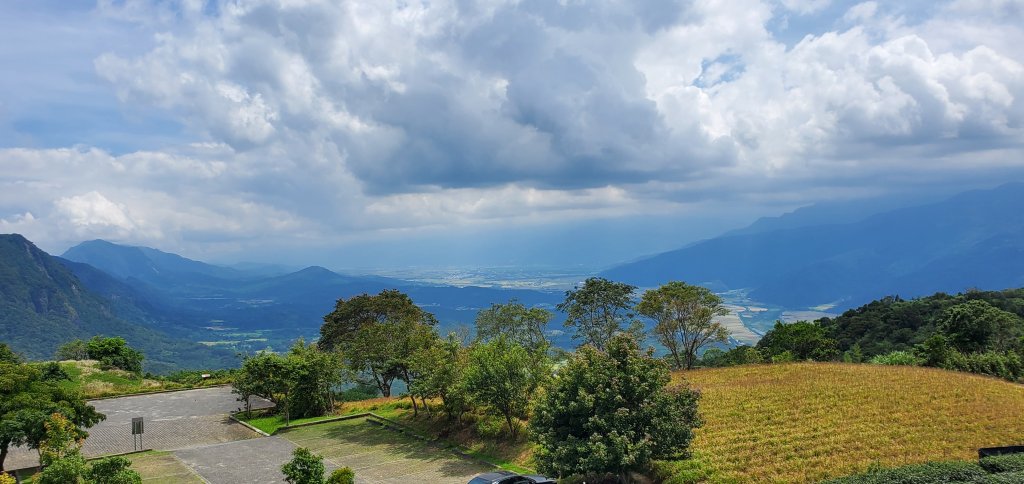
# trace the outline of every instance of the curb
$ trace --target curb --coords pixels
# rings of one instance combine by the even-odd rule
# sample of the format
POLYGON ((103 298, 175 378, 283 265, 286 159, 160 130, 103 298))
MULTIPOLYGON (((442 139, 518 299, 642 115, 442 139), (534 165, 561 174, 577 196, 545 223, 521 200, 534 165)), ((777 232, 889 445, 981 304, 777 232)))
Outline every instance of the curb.
POLYGON ((271 435, 257 428, 246 422, 239 419, 232 413, 228 414, 230 419, 261 435, 267 437, 271 435))
POLYGON ((87 402, 97 401, 128 397, 141 396, 156 394, 170 393, 188 391, 231 386, 230 382, 225 384, 221 384, 202 386, 189 388, 185 388, 162 390, 148 391, 115 395, 106 396, 91 398, 87 399, 87 402))

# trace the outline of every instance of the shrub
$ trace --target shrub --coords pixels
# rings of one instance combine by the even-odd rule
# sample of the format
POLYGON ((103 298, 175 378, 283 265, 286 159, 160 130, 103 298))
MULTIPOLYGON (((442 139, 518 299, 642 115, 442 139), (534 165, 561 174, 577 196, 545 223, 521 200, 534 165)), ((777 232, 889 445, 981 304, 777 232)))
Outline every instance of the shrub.
POLYGON ((39 475, 37 483, 42 484, 68 484, 85 483, 84 477, 88 470, 87 465, 83 457, 79 454, 75 454, 70 456, 58 459, 47 465, 39 475))
POLYGON ((100 484, 140 484, 142 481, 141 476, 135 471, 130 468, 132 462, 126 457, 115 456, 103 459, 93 462, 90 469, 87 474, 89 478, 89 483, 100 484))
POLYGON ((987 473, 978 464, 971 462, 929 462, 931 463, 918 464, 889 469, 883 469, 874 467, 863 473, 826 481, 829 484, 946 484, 959 482, 964 483, 976 482, 987 477, 987 473))
POLYGON ((354 484, 355 480, 355 473, 348 467, 342 467, 332 472, 325 484, 354 484))
POLYGON ((962 371, 999 377, 1011 381, 1016 381, 1024 377, 1024 363, 1016 352, 1008 352, 1002 353, 991 351, 980 353, 963 354, 953 351, 944 368, 953 370, 962 371))
POLYGON ((15 478, 9 474, 5 473, 0 473, 0 484, 17 484, 17 482, 15 478))
POLYGON ((974 480, 972 484, 1019 484, 1024 482, 1024 471, 1018 471, 1016 472, 1010 472, 995 474, 991 474, 974 480))
POLYGON ((314 454, 307 448, 300 447, 293 450, 293 459, 281 467, 281 471, 285 475, 285 479, 288 483, 295 484, 323 484, 325 469, 322 457, 314 454))
POLYGON ((104 368, 115 368, 135 373, 141 373, 143 357, 142 353, 130 347, 124 339, 119 337, 104 338, 96 335, 87 344, 88 357, 99 361, 104 368))
POLYGON ((868 363, 879 365, 892 365, 915 366, 919 366, 923 363, 922 359, 911 352, 907 351, 895 351, 882 355, 878 355, 870 359, 868 363))
POLYGON ((987 457, 980 460, 980 466, 987 471, 991 473, 1018 472, 1024 472, 1024 453, 1012 454, 987 457))

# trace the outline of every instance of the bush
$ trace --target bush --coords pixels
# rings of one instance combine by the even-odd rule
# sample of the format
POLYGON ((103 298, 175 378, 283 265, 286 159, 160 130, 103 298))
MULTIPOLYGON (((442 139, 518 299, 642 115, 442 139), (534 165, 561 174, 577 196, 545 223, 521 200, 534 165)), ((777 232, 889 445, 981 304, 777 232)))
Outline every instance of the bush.
POLYGON ((9 474, 5 473, 0 473, 0 484, 17 484, 17 482, 15 478, 9 474))
POLYGON ((882 355, 878 355, 870 359, 868 363, 879 365, 891 365, 914 366, 919 366, 923 363, 922 359, 911 352, 907 351, 895 351, 882 355))
POLYGON ((342 467, 332 472, 325 484, 354 484, 355 480, 355 473, 348 467, 342 467))
POLYGON ((323 484, 325 469, 322 457, 311 453, 309 449, 301 447, 293 450, 293 459, 281 467, 281 471, 285 475, 285 479, 288 483, 295 484, 323 484))
POLYGON ((987 457, 980 460, 980 466, 987 471, 991 473, 1018 472, 1024 472, 1024 453, 1012 454, 987 457))
POLYGON ((84 458, 77 454, 55 460, 49 465, 47 465, 39 475, 37 483, 41 484, 66 484, 85 483, 84 477, 88 470, 84 458))
POLYGON ((941 484, 982 482, 978 480, 988 477, 987 473, 978 464, 971 462, 933 462, 929 463, 918 464, 889 469, 872 468, 863 473, 826 481, 829 484, 941 484))
POLYGON ((99 360, 103 368, 115 368, 134 373, 141 373, 143 357, 142 353, 130 347, 124 339, 119 337, 104 338, 96 335, 87 343, 88 358, 99 360))
POLYGON ((705 352, 700 362, 701 366, 708 367, 722 367, 761 363, 765 361, 761 353, 756 348, 743 345, 725 351, 715 348, 710 349, 705 352))
POLYGON ((1019 471, 1015 472, 1011 472, 995 474, 991 474, 975 480, 973 483, 978 484, 1017 484, 1024 483, 1024 471, 1019 471))
POLYGON ((142 481, 141 476, 129 467, 133 464, 128 458, 117 456, 103 459, 93 462, 90 469, 87 474, 89 478, 89 483, 100 484, 140 484, 142 481))
POLYGON ((991 351, 979 353, 962 354, 954 350, 943 368, 999 377, 1011 381, 1017 381, 1024 377, 1024 363, 1016 352, 1008 352, 1002 353, 991 351))

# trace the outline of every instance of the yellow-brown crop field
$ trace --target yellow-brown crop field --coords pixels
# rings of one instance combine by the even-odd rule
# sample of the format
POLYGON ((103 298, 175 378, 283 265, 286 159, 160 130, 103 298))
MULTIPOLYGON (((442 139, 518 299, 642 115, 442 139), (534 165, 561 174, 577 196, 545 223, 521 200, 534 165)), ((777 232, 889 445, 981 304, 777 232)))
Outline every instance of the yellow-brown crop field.
MULTIPOLYGON (((699 408, 705 423, 691 447, 697 456, 697 464, 712 481, 811 482, 861 471, 874 462, 886 467, 937 460, 974 460, 979 447, 1024 443, 1024 386, 981 376, 926 368, 826 363, 797 363, 696 370, 674 374, 676 381, 684 380, 704 393, 699 408)), ((695 463, 664 463, 664 470, 677 473, 678 481, 695 463)))

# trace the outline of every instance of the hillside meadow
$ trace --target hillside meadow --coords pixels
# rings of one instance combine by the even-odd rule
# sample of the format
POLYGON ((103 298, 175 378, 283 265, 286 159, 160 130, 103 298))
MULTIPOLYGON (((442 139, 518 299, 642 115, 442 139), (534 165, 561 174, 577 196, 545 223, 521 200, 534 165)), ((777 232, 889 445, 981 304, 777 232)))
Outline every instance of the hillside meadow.
POLYGON ((712 481, 811 482, 861 471, 873 464, 889 467, 934 460, 976 460, 978 447, 1024 444, 1024 386, 986 377, 929 368, 828 363, 795 363, 780 365, 760 365, 678 372, 673 375, 676 382, 686 382, 702 391, 700 410, 705 423, 693 443, 694 462, 659 462, 659 469, 668 482, 689 482, 692 477, 712 481))

